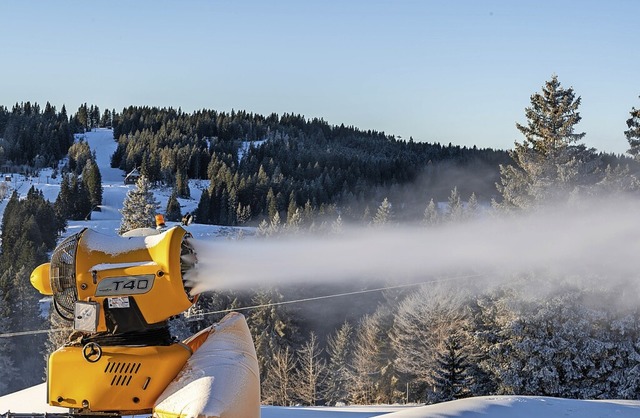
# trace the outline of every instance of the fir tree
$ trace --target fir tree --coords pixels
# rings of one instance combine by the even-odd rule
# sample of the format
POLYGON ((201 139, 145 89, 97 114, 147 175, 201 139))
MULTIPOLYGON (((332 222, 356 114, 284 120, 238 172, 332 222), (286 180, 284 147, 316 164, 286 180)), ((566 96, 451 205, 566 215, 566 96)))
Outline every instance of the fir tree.
POLYGON ((575 133, 575 127, 581 119, 578 109, 582 98, 576 97, 572 88, 564 89, 555 75, 544 86, 541 93, 537 93, 531 96, 531 106, 525 109, 525 113, 528 121, 527 125, 516 124, 517 128, 526 137, 522 143, 516 142, 514 150, 510 152, 514 165, 500 165, 501 181, 497 186, 503 198, 501 207, 505 209, 518 208, 528 208, 538 203, 551 200, 565 199, 580 185, 586 182, 594 170, 594 152, 577 143, 584 137, 585 133, 575 133))
POLYGON ((462 339, 459 333, 454 333, 446 337, 441 349, 437 354, 435 359, 437 367, 434 373, 435 393, 439 401, 447 401, 457 399, 468 396, 469 390, 469 378, 466 371, 469 369, 468 357, 465 353, 462 339))
POLYGON ((640 110, 633 107, 630 113, 630 118, 626 122, 627 126, 629 129, 624 132, 627 139, 629 143, 630 147, 628 152, 635 157, 636 160, 640 160, 640 110))
MULTIPOLYGON (((0 397, 10 392, 11 386, 17 379, 17 370, 14 366, 14 362, 11 355, 11 341, 6 338, 0 338, 0 397)), ((1 281, 0 282, 0 335, 11 331, 9 324, 10 318, 12 313, 10 307, 10 303, 6 296, 6 292, 1 281)))
POLYGON ((386 197, 384 199, 378 208, 376 213, 372 221, 374 226, 383 226, 388 224, 392 221, 393 217, 393 213, 391 204, 386 197))
POLYGON ((463 216, 463 208, 460 196, 456 186, 451 191, 450 195, 448 199, 447 208, 447 213, 446 211, 448 221, 453 222, 457 222, 461 220, 463 216))
POLYGON ((295 388, 296 396, 304 405, 316 405, 317 401, 323 398, 325 392, 326 372, 327 374, 326 363, 322 356, 323 351, 319 346, 318 340, 316 334, 312 331, 309 338, 298 351, 297 358, 299 366, 295 374, 296 383, 294 387, 295 388))
POLYGON ((158 207, 158 203, 155 199, 151 190, 149 182, 145 176, 141 176, 138 180, 135 187, 128 192, 123 203, 123 207, 120 211, 123 218, 118 232, 121 234, 136 228, 150 228, 155 226, 155 215, 158 207))
POLYGON ((429 203, 425 209, 423 216, 423 222, 422 220, 423 225, 430 227, 436 225, 439 221, 439 215, 434 200, 430 199, 429 203))
POLYGON ((266 378, 261 383, 261 392, 263 402, 272 405, 289 406, 293 404, 295 391, 293 375, 296 369, 296 360, 287 345, 285 348, 277 348, 274 352, 268 365, 268 369, 266 373, 266 378))
POLYGON ((466 205, 463 209, 463 215, 465 219, 471 219, 477 216, 478 215, 479 207, 478 201, 476 196, 475 193, 472 193, 468 200, 466 205))
POLYGON ((200 224, 207 224, 211 223, 210 213, 211 211, 211 199, 210 194, 208 190, 203 190, 196 210, 196 218, 200 224))
POLYGON ((92 210, 99 210, 99 206, 102 205, 102 201, 103 191, 101 174, 98 166, 93 158, 90 157, 82 171, 82 180, 85 190, 88 191, 92 210))
POLYGON ((177 193, 175 187, 168 200, 166 209, 165 214, 167 220, 176 222, 181 220, 182 216, 181 212, 180 205, 177 199, 177 193))
POLYGON ((352 349, 353 327, 346 321, 333 335, 329 336, 327 349, 328 359, 328 367, 330 378, 328 382, 326 397, 330 404, 345 403, 349 400, 349 388, 351 385, 351 377, 353 376, 352 365, 352 349))
POLYGON ((261 291, 256 294, 252 300, 252 304, 261 307, 251 310, 247 317, 247 321, 253 337, 261 373, 261 382, 266 381, 266 374, 269 369, 269 363, 276 351, 282 349, 293 346, 296 340, 296 336, 298 329, 286 309, 281 306, 271 305, 282 300, 282 295, 275 289, 271 289, 267 291, 261 291))
POLYGON ((188 181, 188 176, 182 170, 178 170, 176 176, 176 190, 177 196, 186 199, 190 198, 190 191, 188 181))

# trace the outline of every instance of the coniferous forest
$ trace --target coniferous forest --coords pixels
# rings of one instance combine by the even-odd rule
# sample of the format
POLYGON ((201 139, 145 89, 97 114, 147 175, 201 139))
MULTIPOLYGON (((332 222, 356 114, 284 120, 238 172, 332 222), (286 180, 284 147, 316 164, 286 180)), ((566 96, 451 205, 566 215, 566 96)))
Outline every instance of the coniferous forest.
MULTIPOLYGON (((402 224, 425 229, 466 222, 485 215, 497 217, 534 212, 550 203, 575 205, 587 199, 606 199, 619 194, 639 200, 640 112, 634 108, 620 119, 626 121, 630 156, 604 154, 585 146, 579 129, 581 97, 553 76, 533 95, 525 113, 526 123, 515 125, 522 135, 511 151, 469 148, 399 139, 381 132, 367 131, 292 114, 262 116, 241 111, 229 113, 205 110, 188 113, 169 108, 129 107, 118 112, 84 104, 72 116, 47 104, 43 110, 36 104, 16 104, 12 109, 0 108, 0 160, 7 171, 55 167, 63 180, 57 202, 47 202, 35 188, 23 199, 9 195, 2 223, 2 251, 0 255, 0 334, 50 326, 38 314, 37 298, 28 281, 30 271, 47 257, 67 219, 85 219, 101 200, 100 173, 86 144, 73 141, 73 134, 97 127, 112 127, 117 146, 111 165, 129 172, 136 167, 152 187, 172 187, 174 198, 190 196, 189 180, 200 179, 209 184, 198 204, 195 223, 256 226, 258 240, 305 233, 344 233, 341 223, 364 224, 373 229, 402 224)), ((580 280, 539 269, 517 274, 506 284, 489 288, 462 287, 443 283, 373 292, 336 307, 335 312, 319 319, 314 306, 303 308, 274 303, 318 294, 318 287, 257 289, 253 292, 215 292, 201 296, 197 307, 205 312, 242 306, 261 306, 245 312, 260 360, 263 402, 276 405, 353 403, 436 402, 471 396, 498 394, 542 395, 594 399, 640 399, 640 311, 635 305, 615 303, 623 289, 598 285, 609 278, 585 274, 580 280), (555 291, 530 293, 525 290, 552 281, 555 291)), ((24 371, 42 370, 53 339, 34 335, 28 346, 17 348, 0 337, 0 394, 41 382, 41 374, 24 371)), ((177 336, 204 327, 221 317, 209 316, 194 321, 178 319, 171 325, 177 336)), ((323 293, 369 289, 365 280, 341 286, 323 285, 323 293)))

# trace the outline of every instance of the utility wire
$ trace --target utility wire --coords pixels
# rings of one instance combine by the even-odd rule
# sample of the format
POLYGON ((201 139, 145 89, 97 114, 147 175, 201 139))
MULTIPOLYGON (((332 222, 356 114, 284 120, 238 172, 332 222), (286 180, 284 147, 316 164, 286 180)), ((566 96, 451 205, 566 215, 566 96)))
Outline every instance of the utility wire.
POLYGON ((0 334, 0 338, 5 338, 21 336, 40 334, 50 333, 51 332, 57 332, 72 331, 74 328, 52 328, 50 329, 39 330, 25 331, 18 332, 4 333, 0 334))
MULTIPOLYGON (((347 292, 328 295, 291 300, 257 305, 213 311, 201 313, 200 315, 210 315, 251 310, 254 309, 285 305, 321 300, 383 291, 418 286, 426 284, 461 280, 486 276, 483 274, 470 274, 472 275, 459 276, 398 285, 382 287, 357 291, 347 292)), ((60 332, 74 330, 71 328, 54 328, 50 329, 5 333, 1 333, 0 338, 7 338, 30 335, 41 334, 52 332, 60 332)))

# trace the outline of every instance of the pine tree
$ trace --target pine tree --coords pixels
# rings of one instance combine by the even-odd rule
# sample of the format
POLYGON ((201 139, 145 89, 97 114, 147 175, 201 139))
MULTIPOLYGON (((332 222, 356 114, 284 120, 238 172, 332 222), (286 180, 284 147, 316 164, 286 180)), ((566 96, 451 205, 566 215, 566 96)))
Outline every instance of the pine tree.
POLYGON ((195 213, 198 223, 205 224, 209 224, 211 221, 210 215, 211 207, 211 199, 210 194, 208 190, 203 190, 195 213))
MULTIPOLYGON (((17 271, 12 268, 6 269, 0 278, 0 288, 10 289, 5 295, 4 305, 10 309, 9 327, 10 331, 24 331, 42 329, 44 321, 40 314, 38 302, 40 298, 38 293, 31 285, 29 278, 34 265, 21 266, 17 271)), ((42 353, 44 349, 45 340, 44 335, 32 334, 18 337, 20 342, 12 344, 9 349, 10 357, 17 372, 10 385, 10 390, 18 390, 38 383, 42 378, 44 371, 44 361, 42 353)))
POLYGON ((451 191, 450 195, 448 199, 447 210, 447 220, 451 222, 457 222, 463 219, 463 207, 461 201, 460 195, 458 192, 457 187, 454 187, 451 191))
POLYGON ((90 158, 85 165, 82 171, 82 181, 84 185, 84 189, 88 191, 92 210, 99 210, 99 206, 102 205, 102 201, 103 191, 101 174, 98 166, 93 158, 90 158))
POLYGON ((299 209, 296 203, 295 197, 295 193, 292 191, 289 198, 289 204, 287 210, 287 224, 290 224, 292 219, 296 213, 297 211, 299 214, 299 209))
POLYGON ((156 201, 150 188, 150 184, 145 176, 141 176, 136 183, 136 187, 128 192, 123 203, 123 207, 120 211, 123 218, 118 232, 121 234, 136 228, 150 228, 155 226, 155 216, 158 206, 156 201))
POLYGON ((79 107, 75 117, 79 126, 83 128, 83 132, 87 130, 89 126, 89 119, 88 108, 86 102, 79 107))
POLYGON ((378 208, 376 213, 372 221, 373 225, 378 227, 388 225, 392 221, 393 217, 393 213, 391 204, 386 197, 384 199, 378 208))
POLYGON ((285 308, 271 304, 282 301, 282 295, 275 289, 271 289, 267 291, 261 291, 256 294, 252 300, 252 304, 260 307, 250 311, 247 317, 247 322, 253 337, 261 373, 261 381, 265 381, 266 375, 270 361, 277 350, 293 346, 296 339, 297 327, 285 308))
POLYGON ((248 222, 251 218, 251 207, 248 205, 244 206, 240 203, 238 203, 236 210, 236 218, 238 225, 242 225, 248 222))
POLYGON ((166 209, 165 214, 167 220, 177 222, 181 220, 182 216, 181 212, 180 205, 177 199, 177 193, 175 187, 168 200, 166 209))
POLYGON ((296 384, 294 386, 297 398, 305 405, 315 405, 324 396, 325 390, 325 383, 327 370, 325 361, 322 357, 323 350, 319 347, 317 335, 312 331, 309 338, 299 350, 297 354, 298 369, 296 370, 295 377, 296 384))
POLYGON ((501 180, 497 187, 503 198, 500 206, 505 209, 519 208, 524 209, 549 200, 565 199, 579 186, 589 181, 596 165, 594 151, 577 144, 586 133, 575 133, 575 127, 581 119, 578 109, 582 98, 576 97, 572 88, 564 89, 555 75, 546 83, 541 92, 531 96, 531 106, 524 110, 528 121, 527 126, 516 124, 517 128, 526 137, 522 143, 515 142, 515 148, 509 153, 515 165, 500 165, 501 180))
POLYGON ((55 211, 57 216, 63 219, 70 219, 71 205, 72 193, 70 183, 70 175, 63 175, 60 185, 60 190, 54 204, 55 211))
POLYGON ((344 232, 344 224, 341 215, 339 214, 335 221, 331 224, 331 233, 335 235, 342 235, 344 232))
POLYGON ((268 193, 267 191, 266 199, 267 215, 269 219, 273 219, 278 212, 277 202, 275 196, 274 192, 272 188, 269 188, 268 193))
POLYGON ((437 387, 435 392, 428 392, 426 400, 438 400, 437 382, 438 376, 436 372, 439 368, 438 357, 446 346, 446 341, 449 336, 469 328, 468 321, 464 308, 464 299, 462 293, 441 285, 426 285, 421 287, 419 291, 405 298, 400 304, 395 315, 394 330, 392 341, 395 354, 395 364, 399 371, 412 377, 419 385, 424 385, 430 389, 437 387))
POLYGON ((261 382, 261 390, 263 402, 272 405, 289 406, 293 404, 295 391, 293 375, 296 369, 296 359, 292 354, 288 346, 284 348, 277 348, 272 355, 266 374, 266 378, 261 382))
POLYGON ((422 224, 425 226, 429 227, 437 225, 439 221, 439 216, 437 208, 432 197, 424 212, 422 224))
POLYGON ((352 347, 353 327, 346 321, 334 334, 329 336, 327 349, 327 353, 329 358, 328 363, 329 378, 326 396, 327 400, 330 404, 345 403, 349 400, 349 388, 351 385, 351 377, 353 376, 352 365, 352 347))
POLYGON ((434 385, 436 395, 440 401, 446 401, 458 399, 468 396, 469 390, 469 377, 466 372, 469 368, 468 357, 465 352, 465 348, 460 333, 455 332, 445 338, 440 351, 435 356, 437 367, 434 372, 434 385))
POLYGON ((71 198, 68 218, 74 220, 90 220, 91 216, 92 208, 90 192, 86 188, 84 182, 79 179, 75 174, 71 173, 70 176, 70 182, 71 198))
MULTIPOLYGON (((14 366, 14 363, 11 356, 11 343, 9 339, 4 338, 0 338, 0 397, 10 392, 12 382, 17 381, 17 370, 14 366)), ((1 282, 0 283, 0 334, 11 332, 9 324, 11 313, 9 302, 5 297, 6 293, 1 282)))
POLYGON ((636 160, 640 160, 640 110, 633 107, 630 113, 630 118, 626 122, 628 130, 624 132, 630 146, 629 153, 634 156, 636 160))
POLYGON ((479 208, 479 204, 476 196, 475 193, 472 193, 468 200, 466 205, 463 209, 463 217, 466 219, 472 219, 478 215, 479 208))
POLYGON ((186 199, 190 198, 190 190, 188 182, 188 177, 186 173, 182 170, 178 170, 176 174, 176 190, 177 196, 186 199))
POLYGON ((392 333, 393 319, 390 311, 385 307, 381 307, 373 315, 367 315, 361 319, 356 334, 353 355, 353 374, 350 398, 356 403, 394 403, 403 398, 402 393, 397 390, 398 376, 396 369, 393 363, 393 357, 391 343, 388 337, 392 333))

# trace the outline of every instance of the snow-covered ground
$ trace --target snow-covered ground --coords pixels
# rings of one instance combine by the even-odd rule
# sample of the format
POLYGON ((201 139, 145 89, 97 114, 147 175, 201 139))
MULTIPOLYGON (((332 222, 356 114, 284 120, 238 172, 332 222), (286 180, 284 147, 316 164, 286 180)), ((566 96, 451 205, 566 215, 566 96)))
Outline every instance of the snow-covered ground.
MULTIPOLYGON (((65 236, 76 232, 86 227, 108 235, 116 235, 121 221, 120 209, 128 191, 136 186, 124 184, 125 172, 119 169, 110 168, 110 160, 117 146, 111 129, 96 129, 81 135, 76 135, 77 140, 81 138, 87 141, 92 151, 95 151, 97 161, 103 181, 103 203, 100 207, 101 212, 93 211, 90 221, 69 221, 65 236)), ((17 190, 21 197, 25 197, 31 185, 41 190, 45 198, 51 202, 55 201, 59 192, 61 177, 52 178, 52 169, 41 170, 38 176, 30 177, 14 174, 10 183, 11 188, 17 190)), ((193 224, 187 228, 194 237, 207 239, 218 238, 223 238, 233 233, 230 228, 207 225, 193 224)), ((197 207, 202 191, 208 187, 208 181, 196 180, 191 180, 189 184, 191 195, 191 199, 179 199, 182 213, 194 212, 197 207)), ((159 205, 159 213, 164 212, 171 192, 171 188, 155 188, 154 193, 159 205)), ((1 217, 8 199, 4 199, 0 204, 0 217, 1 217)), ((169 222, 169 226, 174 225, 169 222)))
MULTIPOLYGON (((290 407, 262 407, 262 418, 362 418, 380 416, 387 418, 425 418, 429 417, 490 418, 543 418, 556 417, 579 418, 614 418, 640 417, 640 401, 586 401, 539 397, 509 396, 492 396, 467 399, 426 406, 290 407)), ((124 171, 110 168, 110 158, 116 147, 111 130, 99 129, 85 134, 84 138, 95 152, 103 181, 103 204, 100 212, 93 212, 91 221, 70 221, 65 236, 86 227, 108 235, 115 235, 121 220, 120 210, 127 192, 135 186, 124 185, 124 171)), ((0 415, 6 412, 41 413, 65 413, 66 409, 46 405, 46 384, 41 384, 0 398, 0 415)), ((54 202, 59 191, 60 177, 51 179, 52 171, 44 170, 37 177, 29 178, 13 174, 11 186, 24 196, 32 185, 41 190, 47 200, 54 202)), ((223 239, 234 233, 233 228, 194 224, 186 228, 198 239, 223 239)), ((182 213, 192 212, 196 209, 202 190, 208 186, 208 182, 192 181, 190 185, 191 199, 180 199, 182 213)), ((167 189, 155 189, 156 198, 160 204, 161 212, 165 207, 171 191, 167 189)), ((0 217, 6 205, 6 199, 0 203, 0 217)))
MULTIPOLYGON (((595 401, 575 400, 544 397, 508 396, 491 396, 466 399, 425 406, 357 406, 335 407, 284 407, 262 406, 261 411, 262 418, 364 418, 373 417, 396 418, 564 418, 640 418, 640 401, 595 401)), ((66 409, 46 405, 46 384, 41 384, 0 398, 0 414, 7 412, 52 413, 66 413, 66 409)))

